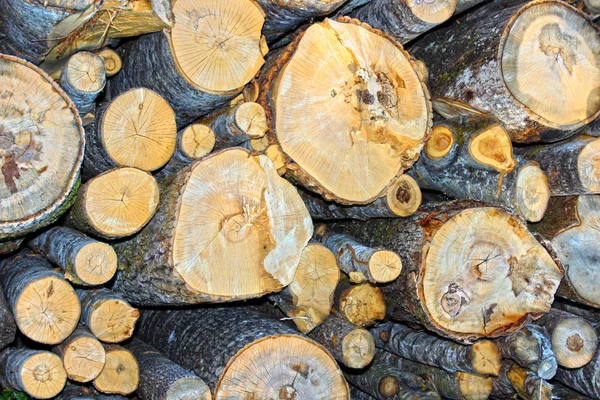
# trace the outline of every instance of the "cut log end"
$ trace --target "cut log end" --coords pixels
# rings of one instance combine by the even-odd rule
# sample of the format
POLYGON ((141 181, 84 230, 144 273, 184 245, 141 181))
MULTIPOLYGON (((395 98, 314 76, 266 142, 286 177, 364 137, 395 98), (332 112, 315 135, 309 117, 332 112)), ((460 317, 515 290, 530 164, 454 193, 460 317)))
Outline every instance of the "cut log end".
POLYGON ((127 302, 120 299, 112 298, 101 301, 99 305, 95 306, 88 319, 87 323, 91 332, 100 340, 107 343, 118 343, 130 338, 132 336, 136 322, 140 314, 139 310, 129 305, 127 302))
POLYGON ((269 94, 272 99, 269 103, 274 115, 270 122, 282 150, 299 167, 290 172, 297 179, 328 199, 347 204, 366 204, 373 201, 382 193, 395 177, 404 171, 417 159, 431 124, 430 104, 427 92, 407 55, 402 48, 377 31, 350 21, 346 22, 326 20, 308 28, 299 42, 294 42, 295 50, 277 75, 269 94))
POLYGON ((101 122, 102 142, 110 158, 119 166, 134 167, 146 171, 153 171, 161 167, 168 162, 175 150, 177 129, 175 119, 175 114, 168 102, 155 92, 144 88, 134 88, 120 95, 112 101, 104 113, 101 122))
POLYGON ((546 211, 550 197, 550 189, 547 177, 537 164, 533 163, 529 163, 521 168, 518 173, 517 180, 516 202, 519 211, 528 222, 539 222, 543 217, 546 211))
POLYGON ((46 276, 32 282, 25 287, 16 301, 14 307, 13 312, 19 328, 24 335, 37 342, 47 344, 58 344, 68 337, 74 330, 79 320, 81 310, 78 298, 70 284, 55 276, 46 276))
POLYGON ((106 81, 106 76, 105 67, 103 59, 99 56, 89 52, 82 51, 75 54, 69 58, 62 75, 62 79, 67 81, 66 83, 72 88, 81 93, 87 93, 92 94, 97 93, 104 88, 106 81))
POLYGON ((522 104, 524 109, 535 119, 548 126, 563 130, 575 129, 593 120, 600 113, 600 38, 590 20, 583 13, 561 1, 551 1, 540 3, 531 3, 520 9, 507 24, 502 39, 499 57, 504 81, 511 94, 522 104))
POLYGON ((489 398, 493 388, 493 382, 492 378, 466 372, 458 372, 457 375, 459 390, 465 400, 485 400, 489 398))
POLYGON ((242 349, 229 361, 216 386, 214 393, 215 398, 253 398, 298 399, 332 398, 349 399, 349 389, 338 366, 334 360, 322 347, 307 339, 293 335, 278 335, 267 337, 254 341, 242 349))
POLYGON ((369 283, 363 283, 353 286, 341 294, 339 301, 339 311, 352 323, 358 326, 368 326, 373 325, 376 321, 381 320, 385 317, 386 311, 386 307, 381 290, 376 286, 369 283))
POLYGON ((174 60, 180 72, 190 84, 203 91, 210 93, 235 92, 241 90, 256 74, 264 62, 261 46, 261 31, 264 21, 264 12, 253 0, 234 0, 226 2, 218 0, 209 0, 202 3, 200 8, 195 0, 182 0, 173 5, 173 12, 176 22, 170 32, 169 39, 174 60))
POLYGON ((379 382, 377 387, 379 392, 386 397, 391 397, 397 394, 400 389, 400 382, 397 377, 388 375, 382 378, 379 382))
POLYGON ((180 149, 184 156, 188 157, 190 159, 199 159, 209 154, 215 146, 215 134, 209 126, 202 124, 193 124, 187 127, 186 127, 181 136, 179 146, 180 144, 180 149))
POLYGON ((497 376, 500 370, 502 363, 502 358, 497 346, 492 341, 483 340, 476 343, 472 346, 472 360, 473 368, 479 373, 483 375, 490 375, 497 376))
POLYGON ((430 138, 427 141, 425 147, 425 154, 433 160, 443 158, 450 152, 454 145, 455 141, 454 135, 451 129, 444 125, 436 125, 432 130, 430 138))
POLYGON ((59 394, 63 389, 66 383, 67 376, 62 364, 61 360, 57 355, 44 351, 42 352, 37 352, 26 359, 23 363, 19 372, 24 391, 32 397, 40 399, 49 399, 59 394))
POLYGON ((106 347, 106 361, 105 366, 99 376, 93 382, 94 387, 103 393, 127 395, 132 393, 137 389, 139 382, 139 367, 137 361, 131 352, 119 346, 112 345, 106 347))
POLYGON ((517 164, 517 162, 513 155, 513 149, 511 139, 503 128, 499 125, 493 125, 470 137, 469 152, 473 160, 494 170, 503 174, 511 172, 517 164))
POLYGON ((268 127, 264 108, 260 104, 253 102, 246 102, 236 107, 235 118, 235 124, 241 131, 246 133, 251 139, 255 139, 264 137, 268 130, 268 127))
POLYGON ((375 343, 372 335, 366 330, 361 328, 357 328, 348 333, 342 340, 342 351, 345 365, 351 368, 365 368, 372 360, 375 353, 375 343))
POLYGON ((157 182, 151 174, 134 168, 125 167, 112 170, 91 180, 85 190, 84 208, 89 222, 94 230, 104 237, 116 238, 129 236, 139 231, 153 216, 158 206, 159 198, 159 190, 157 182))
POLYGON ((434 234, 431 246, 426 257, 422 282, 422 303, 433 323, 447 332, 451 332, 458 337, 471 334, 489 336, 497 335, 509 327, 517 325, 530 313, 548 312, 562 275, 560 269, 544 248, 517 218, 495 208, 484 207, 464 210, 453 217, 434 234))
POLYGON ((426 23, 438 25, 446 21, 455 13, 458 0, 433 0, 431 1, 415 1, 407 2, 414 16, 426 23))
POLYGON ((597 347, 598 339, 595 331, 589 323, 582 318, 575 317, 566 318, 558 322, 551 335, 552 348, 559 365, 566 368, 579 368, 590 362, 594 355, 597 347))
POLYGON ((384 283, 390 282, 398 278, 402 270, 402 262, 397 253, 386 250, 382 250, 374 252, 369 261, 369 271, 375 282, 384 283))
POLYGON ((74 338, 63 348, 62 357, 63 364, 69 379, 78 382, 89 382, 98 377, 105 365, 106 355, 104 348, 98 340, 90 336, 83 335, 74 338))
POLYGON ((0 54, 0 109, 4 110, 0 125, 0 147, 2 154, 0 165, 3 178, 0 182, 0 238, 15 237, 39 225, 51 215, 57 212, 77 182, 78 171, 83 158, 83 131, 77 113, 71 101, 52 79, 41 70, 19 58, 0 54))
POLYGON ((398 216, 405 217, 409 216, 415 213, 421 204, 422 200, 422 195, 421 190, 417 182, 413 178, 408 175, 401 175, 393 181, 386 195, 387 205, 392 212, 398 216))
POLYGON ((591 193, 600 193, 600 139, 596 139, 585 145, 579 154, 577 160, 577 170, 581 184, 582 184, 583 188, 591 193))
POLYGON ((166 399, 191 400, 212 400, 210 389, 201 379, 193 377, 185 377, 179 379, 171 385, 166 394, 166 399))
POLYGON ((113 50, 109 48, 106 48, 96 53, 96 54, 103 59, 105 67, 106 76, 111 77, 117 74, 121 70, 122 66, 122 60, 118 53, 113 50))
POLYGON ((80 251, 76 255, 73 269, 78 279, 88 285, 100 285, 106 283, 115 275, 117 268, 117 257, 113 248, 108 244, 101 242, 91 242, 82 247, 80 251))

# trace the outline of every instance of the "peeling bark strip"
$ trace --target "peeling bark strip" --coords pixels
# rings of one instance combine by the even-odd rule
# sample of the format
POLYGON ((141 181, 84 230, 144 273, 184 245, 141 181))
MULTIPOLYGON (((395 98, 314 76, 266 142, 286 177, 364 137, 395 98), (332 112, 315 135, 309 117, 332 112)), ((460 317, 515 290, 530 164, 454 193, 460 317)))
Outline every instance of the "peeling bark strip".
POLYGON ((26 349, 7 348, 0 353, 0 387, 21 391, 37 399, 48 399, 54 397, 62 391, 66 383, 67 377, 60 358, 56 355, 47 351, 42 351, 26 349))
POLYGON ((108 244, 92 239, 77 231, 66 227, 56 227, 46 231, 29 242, 27 246, 36 252, 43 254, 52 262, 62 269, 66 279, 80 285, 89 286, 105 284, 115 275, 117 267, 117 257, 112 247, 108 244))
POLYGON ((80 325, 71 335, 60 344, 53 348, 53 352, 59 355, 67 375, 70 380, 78 382, 89 382, 96 378, 105 366, 106 354, 103 346, 90 331, 80 325))
POLYGON ((5 0, 0 3, 0 43, 0 53, 12 54, 24 58, 32 63, 39 64, 50 49, 55 44, 47 40, 53 27, 62 20, 72 14, 85 9, 92 4, 94 0, 51 0, 47 1, 37 0, 5 0))
POLYGON ((118 345, 105 345, 106 355, 106 361, 105 366, 99 376, 93 382, 94 387, 103 393, 114 394, 128 395, 135 392, 138 387, 140 376, 138 362, 130 351, 118 345))
POLYGON ((199 378, 192 372, 183 368, 163 355, 157 350, 151 346, 137 339, 134 339, 125 346, 135 357, 138 363, 140 372, 140 379, 138 391, 139 396, 145 400, 189 399, 192 400, 211 400, 211 393, 209 387, 199 378))
POLYGON ((119 271, 113 288, 135 304, 146 305, 185 304, 228 301, 257 297, 280 290, 292 281, 303 249, 312 235, 312 222, 295 188, 279 176, 268 158, 262 155, 254 156, 244 149, 234 148, 207 156, 162 182, 160 209, 147 227, 132 239, 115 245, 119 260, 119 271))
POLYGON ((281 322, 264 315, 251 307, 229 307, 225 308, 202 308, 186 310, 148 310, 143 312, 137 332, 139 338, 156 348, 160 348, 165 355, 183 367, 191 369, 212 388, 215 399, 253 397, 258 399, 279 398, 280 394, 288 398, 324 400, 349 399, 349 390, 340 370, 331 356, 318 344, 297 334, 296 330, 290 328, 281 322))
POLYGON ((58 344, 68 337, 75 328, 79 320, 81 309, 79 301, 71 285, 64 280, 61 275, 53 270, 51 265, 42 257, 23 252, 0 262, 0 282, 6 296, 7 302, 13 314, 19 329, 25 336, 37 342, 45 344, 58 344), (41 325, 45 329, 40 329, 41 325))
POLYGON ((498 377, 494 379, 492 394, 495 398, 519 398, 525 400, 551 400, 558 397, 553 397, 552 385, 540 378, 534 373, 523 368, 509 361, 505 361, 501 369, 498 377))
POLYGON ((597 288, 597 282, 600 277, 598 252, 600 240, 600 195, 584 195, 586 196, 554 197, 550 201, 546 217, 539 223, 530 225, 530 229, 536 232, 551 241, 553 248, 562 261, 565 268, 565 275, 557 292, 557 296, 600 309, 600 294, 597 288))
POLYGON ((81 116, 93 111, 95 107, 95 99, 105 87, 106 81, 106 71, 103 59, 98 56, 88 52, 79 52, 69 58, 68 62, 62 71, 60 82, 62 87, 73 102, 77 108, 81 116))
POLYGON ((340 278, 340 272, 334 254, 321 244, 312 242, 308 244, 302 251, 299 263, 292 282, 280 292, 270 296, 270 300, 275 304, 293 321, 300 332, 307 334, 322 323, 330 314, 334 299, 334 293, 340 278))
POLYGON ((394 179, 394 180, 388 189, 386 195, 377 199, 373 202, 365 205, 356 205, 350 206, 337 204, 332 202, 328 202, 319 196, 304 190, 298 190, 311 215, 315 219, 326 220, 349 219, 390 218, 404 217, 412 215, 418 208, 421 204, 422 198, 421 190, 413 178, 408 175, 402 175, 394 179))
POLYGON ((556 372, 557 368, 557 361, 553 352, 548 332, 545 328, 537 325, 530 324, 507 336, 496 339, 496 343, 503 358, 511 360, 523 367, 533 372, 541 378, 547 380, 552 379, 556 372))
MULTIPOLYGON (((401 371, 395 366, 379 357, 365 369, 358 371, 351 371, 345 370, 344 374, 347 380, 362 391, 368 393, 368 398, 374 398, 380 400, 412 400, 416 399, 429 400, 437 400, 441 399, 432 380, 428 377, 401 371)), ((352 390, 352 399, 359 399, 362 397, 355 397, 352 390)))
POLYGON ((553 196, 577 195, 595 193, 600 193, 600 139, 588 136, 578 136, 568 141, 546 146, 538 146, 518 149, 517 152, 527 159, 537 162, 548 177, 551 192, 553 196))
POLYGON ((497 375, 501 366, 501 358, 499 350, 493 342, 487 341, 480 341, 471 346, 458 345, 454 342, 442 339, 425 331, 418 331, 397 323, 388 322, 378 325, 371 329, 377 347, 407 359, 446 370, 453 373, 460 371, 486 375, 497 375))
POLYGON ((159 32, 144 36, 122 47, 123 69, 111 83, 111 91, 113 96, 135 87, 145 87, 156 91, 168 101, 177 114, 177 123, 180 129, 235 97, 256 74, 264 62, 263 57, 268 50, 261 46, 261 31, 264 21, 264 11, 252 0, 207 0, 200 2, 193 0, 179 0, 173 4, 174 24, 170 31, 159 32), (222 27, 215 36, 212 26, 222 27))
POLYGON ((139 310, 134 308, 120 295, 105 288, 100 289, 84 290, 80 289, 76 291, 81 302, 82 308, 81 322, 100 340, 107 343, 118 343, 128 339, 132 336, 136 322, 140 314, 139 310))
POLYGON ((558 141, 572 135, 600 114, 600 38, 588 17, 583 13, 561 1, 530 2, 525 0, 495 0, 461 19, 459 24, 450 24, 421 39, 411 49, 412 54, 426 64, 430 71, 429 87, 433 96, 447 97, 463 101, 476 108, 489 113, 501 122, 513 141, 525 143, 558 141))
POLYGON ((70 205, 71 197, 79 183, 78 177, 83 155, 84 133, 75 107, 67 96, 49 76, 39 69, 21 59, 0 54, 0 109, 4 110, 0 125, 0 240, 19 237, 54 222, 70 205))
POLYGON ((372 361, 375 351, 375 346, 373 337, 369 331, 357 327, 346 319, 345 317, 337 312, 334 312, 326 318, 324 322, 313 330, 309 335, 309 337, 324 346, 333 356, 336 360, 350 368, 360 369, 365 367, 372 361))
POLYGON ((420 323, 442 336, 468 343, 478 338, 500 336, 515 330, 538 315, 549 310, 562 275, 561 269, 543 246, 537 241, 520 220, 502 210, 470 201, 462 201, 421 208, 422 211, 405 220, 375 220, 332 224, 332 229, 350 234, 370 245, 380 245, 399 254, 403 265, 401 276, 394 282, 381 286, 386 301, 388 318, 420 323))
POLYGON ((363 7, 352 12, 348 15, 368 24, 375 29, 379 29, 387 33, 400 43, 406 43, 449 19, 455 12, 457 4, 457 0, 441 0, 425 1, 403 0, 372 0, 363 7))
POLYGON ((258 101, 266 109, 270 143, 278 143, 286 157, 286 174, 310 190, 321 195, 326 199, 349 205, 370 203, 384 195, 395 178, 403 173, 417 158, 430 131, 432 111, 427 90, 421 81, 407 52, 387 35, 348 18, 336 21, 328 19, 312 25, 283 50, 271 57, 259 80, 262 90, 258 101))
POLYGON ((540 318, 536 323, 545 327, 550 334, 552 349, 560 366, 567 368, 579 368, 585 365, 592 360, 597 349, 598 337, 594 329, 590 323, 582 318, 564 311, 551 309, 549 313, 540 318))
POLYGON ((7 303, 1 285, 0 288, 0 351, 5 348, 14 341, 16 332, 16 326, 14 318, 7 303))
POLYGON ((401 358, 393 354, 378 349, 373 363, 379 363, 391 365, 399 372, 417 375, 433 383, 438 393, 444 398, 456 400, 480 400, 488 398, 492 390, 492 378, 470 373, 463 372, 451 373, 440 369, 401 358))

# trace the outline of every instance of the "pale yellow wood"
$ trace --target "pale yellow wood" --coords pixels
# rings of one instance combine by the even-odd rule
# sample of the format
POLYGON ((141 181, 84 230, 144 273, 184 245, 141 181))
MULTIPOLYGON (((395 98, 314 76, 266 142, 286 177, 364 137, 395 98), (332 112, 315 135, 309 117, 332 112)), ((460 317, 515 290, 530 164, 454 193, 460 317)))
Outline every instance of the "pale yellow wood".
POLYGON ((375 344, 373 336, 366 329, 358 328, 348 333, 342 340, 342 352, 346 366, 353 368, 364 368, 371 362, 375 353, 375 344))
POLYGON ((374 253, 369 260, 368 264, 370 273, 377 282, 384 283, 390 282, 398 278, 402 270, 402 262, 398 254, 392 251, 385 250, 381 250, 374 253))
POLYGON ((106 355, 104 348, 98 340, 92 337, 86 336, 79 336, 69 341, 68 345, 64 347, 62 357, 62 362, 66 371, 67 375, 69 379, 78 382, 88 382, 98 377, 105 365, 106 355))
POLYGON ((95 306, 88 319, 88 327, 93 334, 100 340, 107 343, 118 343, 130 338, 133 334, 134 328, 140 313, 137 309, 131 306, 125 301, 116 298, 104 300, 95 306))
POLYGON ((591 22, 561 1, 532 2, 521 9, 511 20, 506 28, 500 50, 500 58, 503 78, 510 92, 526 109, 535 118, 545 125, 562 129, 576 128, 590 121, 600 112, 600 38, 591 22))
POLYGON ((37 342, 47 344, 57 344, 61 342, 71 334, 77 325, 81 311, 80 303, 75 292, 69 283, 54 276, 48 276, 36 280, 27 285, 15 302, 14 310, 14 316, 20 331, 29 338, 37 342))
POLYGON ((120 56, 113 50, 109 48, 105 48, 95 53, 102 58, 104 62, 106 75, 108 77, 114 76, 121 70, 122 66, 122 60, 120 56))
POLYGON ((454 216, 435 233, 424 262, 422 303, 432 322, 445 330, 460 333, 484 334, 505 328, 510 323, 516 323, 529 313, 546 312, 550 309, 554 294, 562 277, 560 270, 546 250, 517 218, 496 208, 483 207, 465 210, 454 216))
POLYGON ((430 138, 427 141, 425 147, 425 152, 430 159, 439 159, 447 155, 452 148, 455 142, 452 130, 446 126, 442 125, 438 125, 433 127, 430 138))
POLYGON ((215 145, 215 134, 209 126, 201 124, 193 124, 185 128, 179 143, 181 152, 187 157, 191 159, 197 159, 208 155, 213 149, 215 145))
POLYGON ((102 118, 101 125, 102 141, 107 152, 117 165, 133 167, 148 171, 153 171, 161 167, 168 162, 175 150, 177 129, 175 119, 175 113, 166 100, 155 92, 144 88, 134 88, 120 95, 110 103, 102 118))
POLYGON ((585 145, 585 146, 578 155, 577 164, 577 169, 580 180, 584 188, 591 193, 600 193, 600 139, 597 139, 585 145))
POLYGON ((367 28, 350 22, 346 23, 327 19, 308 28, 290 59, 277 76, 272 92, 276 137, 282 149, 301 170, 296 175, 318 182, 328 196, 347 203, 367 203, 380 196, 394 178, 416 160, 429 131, 430 119, 428 96, 407 54, 395 43, 367 28))
POLYGON ((346 292, 341 295, 339 301, 339 311, 352 323, 358 326, 368 326, 373 325, 376 321, 381 320, 385 317, 386 311, 386 307, 381 290, 376 286, 370 283, 361 283, 354 286, 346 292))
POLYGON ((268 129, 264 107, 254 102, 246 102, 237 107, 235 114, 235 122, 241 131, 246 133, 250 138, 255 139, 264 137, 268 129))
POLYGON ((113 248, 108 244, 101 242, 93 242, 86 245, 77 253, 73 267, 74 271, 79 279, 89 285, 100 285, 106 283, 115 275, 117 268, 117 257, 113 248))
POLYGON ((457 376, 459 384, 460 393, 463 395, 465 400, 487 400, 492 392, 493 379, 489 377, 465 372, 457 372, 457 376))
POLYGON ((131 352, 119 346, 114 346, 107 347, 106 354, 106 361, 105 366, 99 376, 93 382, 94 387, 103 393, 127 395, 132 393, 137 389, 139 382, 139 367, 137 361, 131 352))
POLYGON ((195 377, 184 377, 186 378, 181 378, 171 385, 166 394, 165 400, 212 400, 210 389, 203 381, 195 377))
POLYGON ((173 12, 175 16, 175 22, 170 34, 170 42, 175 61, 181 73, 193 85, 203 91, 211 93, 234 92, 242 89, 256 74, 264 62, 261 46, 261 31, 264 21, 264 11, 252 0, 176 0, 173 5, 173 12))
POLYGON ((292 399, 335 400, 350 399, 349 389, 336 362, 323 347, 308 339, 293 335, 277 335, 256 340, 239 351, 228 363, 215 388, 214 400, 237 399, 292 399))
POLYGON ((63 75, 71 87, 79 92, 88 93, 96 93, 102 89, 106 82, 106 75, 104 61, 101 57, 92 53, 83 51, 75 54, 70 57, 65 67, 67 72, 63 75))
POLYGON ((253 150, 258 151, 265 151, 269 146, 268 138, 265 135, 264 137, 255 139, 250 139, 250 146, 253 150))
POLYGON ((85 210, 90 221, 95 229, 104 235, 111 237, 123 237, 131 235, 139 231, 150 219, 154 214, 158 206, 159 198, 158 184, 152 175, 138 169, 125 167, 112 170, 95 178, 89 182, 85 192, 85 210))
POLYGON ((559 365, 568 368, 579 368, 591 361, 595 354, 598 343, 598 336, 590 323, 583 319, 578 317, 564 319, 557 324, 552 332, 551 337, 552 349, 556 357, 556 360, 559 365))
MULTIPOLYGON (((264 154, 271 159, 279 175, 284 175, 286 171, 286 157, 277 144, 273 144, 275 145, 271 145, 264 150, 264 154)), ((252 147, 252 142, 251 145, 252 147)))
MULTIPOLYGON (((487 340, 481 340, 472 345, 472 364, 474 369, 479 373, 483 375, 490 375, 497 376, 500 370, 502 363, 502 358, 499 350, 497 346, 494 342, 487 340)), ((539 347, 536 347, 537 350, 539 347)))
POLYGON ((402 175, 394 179, 387 192, 386 196, 387 204, 391 211, 397 215, 403 217, 409 216, 415 213, 421 204, 422 200, 422 192, 417 182, 413 178, 408 175, 402 175))
POLYGON ((44 351, 33 355, 24 362, 19 372, 25 392, 34 398, 47 399, 54 397, 62 391, 66 383, 67 376, 62 364, 61 359, 56 355, 52 353, 44 351))
POLYGON ((512 143, 506 131, 499 125, 492 125, 470 137, 469 147, 469 153, 476 162, 491 168, 500 173, 505 174, 511 172, 515 167, 517 162, 513 155, 512 143))
POLYGON ((457 0, 405 0, 408 6, 416 17, 425 22, 433 24, 440 24, 450 18, 455 12, 457 4, 457 0))
POLYGON ((537 164, 533 163, 529 163, 522 167, 518 172, 517 181, 516 202, 518 208, 528 222, 539 222, 545 214, 550 196, 550 189, 547 177, 537 164))

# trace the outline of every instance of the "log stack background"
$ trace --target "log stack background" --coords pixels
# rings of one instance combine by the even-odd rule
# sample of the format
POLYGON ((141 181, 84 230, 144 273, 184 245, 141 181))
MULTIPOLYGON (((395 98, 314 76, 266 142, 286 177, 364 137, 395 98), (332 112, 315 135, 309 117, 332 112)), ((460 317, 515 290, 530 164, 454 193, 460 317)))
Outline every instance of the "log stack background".
POLYGON ((242 400, 425 399, 600 399, 600 58, 599 1, 582 0, 1 0, 0 11, 0 399, 238 399, 242 400))

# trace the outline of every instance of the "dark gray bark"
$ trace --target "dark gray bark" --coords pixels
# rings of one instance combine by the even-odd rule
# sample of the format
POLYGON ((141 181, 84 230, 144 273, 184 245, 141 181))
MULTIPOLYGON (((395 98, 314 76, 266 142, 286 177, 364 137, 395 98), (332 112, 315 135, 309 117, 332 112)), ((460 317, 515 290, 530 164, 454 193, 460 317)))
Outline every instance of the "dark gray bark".
POLYGON ((555 379, 556 380, 568 387, 586 395, 594 399, 600 399, 600 351, 597 351, 593 359, 583 367, 575 369, 570 369, 559 367, 555 379))
POLYGON ((494 378, 492 394, 494 398, 518 399, 529 400, 553 400, 552 386, 547 382, 539 377, 531 371, 522 369, 519 365, 507 360, 503 364, 498 377, 494 378))
POLYGON ((2 288, 0 286, 0 351, 5 348, 14 341, 16 333, 16 326, 14 318, 10 310, 5 298, 2 288))
POLYGON ((566 400, 591 400, 591 398, 584 395, 576 392, 569 388, 557 382, 552 382, 552 391, 555 399, 566 400))
MULTIPOLYGON (((29 389, 32 389, 33 383, 29 382, 29 388, 22 379, 23 365, 28 359, 40 353, 49 353, 45 351, 35 350, 24 348, 13 348, 9 347, 0 352, 0 388, 12 389, 25 392, 29 395, 33 395, 29 389)), ((51 379, 60 374, 56 372, 46 371, 47 377, 51 379)), ((55 384, 64 386, 66 382, 66 377, 64 374, 62 382, 57 381, 55 384)), ((51 353, 53 357, 57 357, 51 353)), ((48 396, 43 398, 49 398, 48 396)))
POLYGON ((107 395, 100 393, 91 387, 78 385, 77 384, 69 383, 55 400, 127 400, 127 398, 122 396, 116 395, 107 395))
POLYGON ((358 219, 360 220, 374 218, 396 218, 399 216, 392 211, 388 204, 385 196, 377 199, 372 203, 365 205, 357 205, 351 206, 339 204, 325 200, 320 196, 305 190, 300 189, 298 191, 306 205, 309 212, 314 219, 325 220, 350 219, 358 219))
MULTIPOLYGON (((88 113, 93 112, 95 108, 95 101, 98 96, 104 89, 106 82, 106 72, 104 67, 92 76, 95 79, 99 80, 98 86, 102 86, 97 90, 91 91, 85 91, 80 87, 78 87, 78 83, 72 80, 73 68, 68 62, 62 72, 60 79, 61 86, 78 109, 79 113, 82 118, 88 113)), ((104 63, 100 57, 91 53, 86 53, 100 65, 104 66, 104 63)), ((92 75, 88 73, 91 78, 92 75)))

